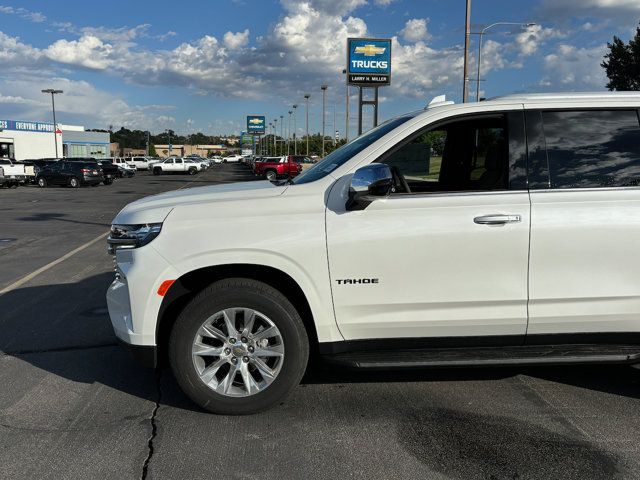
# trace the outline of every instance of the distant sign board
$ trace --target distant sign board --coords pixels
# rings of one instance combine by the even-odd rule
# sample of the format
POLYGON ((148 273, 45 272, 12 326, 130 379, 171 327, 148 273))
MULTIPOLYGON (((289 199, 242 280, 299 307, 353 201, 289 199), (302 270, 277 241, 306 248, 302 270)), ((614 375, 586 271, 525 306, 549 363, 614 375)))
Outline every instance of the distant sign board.
POLYGON ((253 135, 248 133, 242 132, 240 141, 241 145, 246 145, 244 144, 252 145, 254 140, 253 135))
POLYGON ((391 39, 352 38, 347 38, 347 81, 349 85, 370 86, 384 86, 390 84, 391 72, 391 39))
POLYGON ((247 115, 247 133, 252 134, 265 134, 265 116, 257 115, 247 115))
POLYGON ((0 129, 5 130, 29 131, 32 132, 54 132, 54 127, 52 123, 30 122, 10 120, 0 120, 0 129))

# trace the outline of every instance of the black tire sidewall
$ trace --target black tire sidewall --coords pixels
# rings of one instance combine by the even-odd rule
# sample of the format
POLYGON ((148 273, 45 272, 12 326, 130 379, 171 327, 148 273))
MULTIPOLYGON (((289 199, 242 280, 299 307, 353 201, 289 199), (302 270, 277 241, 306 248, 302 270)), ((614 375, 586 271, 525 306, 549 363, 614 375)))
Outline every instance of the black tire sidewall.
POLYGON ((77 178, 76 177, 72 177, 69 181, 69 185, 73 188, 75 188, 79 187, 79 182, 77 178), (74 180, 76 181, 75 185, 73 184, 74 180))
POLYGON ((169 349, 170 362, 175 376, 182 389, 200 406, 215 413, 230 414, 240 414, 255 413, 267 409, 285 397, 300 381, 305 371, 309 353, 308 339, 302 322, 294 307, 278 292, 260 282, 239 280, 218 282, 199 294, 183 311, 178 318, 171 334, 169 349), (284 363, 276 379, 263 391, 247 397, 226 397, 213 391, 200 380, 193 364, 191 354, 192 343, 197 331, 208 317, 224 309, 233 307, 246 307, 251 308, 265 315, 275 323, 282 336, 285 349, 284 363))
POLYGON ((39 187, 43 188, 47 186, 47 184, 46 180, 42 177, 40 177, 37 182, 39 187))

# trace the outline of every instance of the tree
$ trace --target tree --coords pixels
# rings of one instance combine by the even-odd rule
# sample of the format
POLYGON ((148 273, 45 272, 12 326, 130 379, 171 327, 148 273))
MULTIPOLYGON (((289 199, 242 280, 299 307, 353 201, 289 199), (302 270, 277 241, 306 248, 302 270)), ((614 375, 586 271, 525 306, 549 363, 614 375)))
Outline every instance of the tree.
POLYGON ((607 88, 610 90, 640 90, 640 27, 637 27, 635 36, 627 44, 615 35, 612 43, 606 43, 609 51, 605 56, 601 66, 605 69, 608 79, 607 88))

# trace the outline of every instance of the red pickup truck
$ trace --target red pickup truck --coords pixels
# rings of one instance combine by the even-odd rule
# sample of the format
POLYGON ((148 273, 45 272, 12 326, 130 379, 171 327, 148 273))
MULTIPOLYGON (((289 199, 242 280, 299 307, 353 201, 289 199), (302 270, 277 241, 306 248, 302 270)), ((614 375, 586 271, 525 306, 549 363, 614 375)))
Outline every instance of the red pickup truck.
POLYGON ((287 155, 289 156, 277 157, 273 157, 257 160, 254 166, 254 174, 262 176, 271 181, 275 180, 279 177, 293 177, 299 174, 302 170, 301 162, 307 157, 296 155, 287 155))

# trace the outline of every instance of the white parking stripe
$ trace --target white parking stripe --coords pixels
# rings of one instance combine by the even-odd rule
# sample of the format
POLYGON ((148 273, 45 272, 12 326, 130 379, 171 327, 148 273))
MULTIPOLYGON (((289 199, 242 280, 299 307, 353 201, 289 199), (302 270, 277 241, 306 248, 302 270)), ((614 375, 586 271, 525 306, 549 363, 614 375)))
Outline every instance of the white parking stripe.
POLYGON ((43 266, 6 287, 0 291, 0 295, 16 289, 42 273, 50 269, 69 258, 99 241, 104 239, 108 234, 110 232, 107 232, 80 246, 55 260, 43 266))

